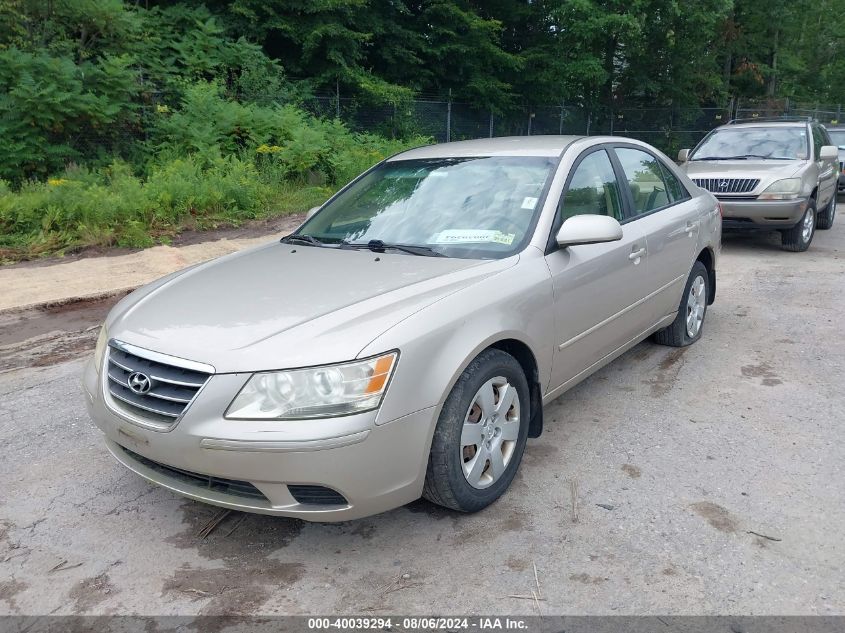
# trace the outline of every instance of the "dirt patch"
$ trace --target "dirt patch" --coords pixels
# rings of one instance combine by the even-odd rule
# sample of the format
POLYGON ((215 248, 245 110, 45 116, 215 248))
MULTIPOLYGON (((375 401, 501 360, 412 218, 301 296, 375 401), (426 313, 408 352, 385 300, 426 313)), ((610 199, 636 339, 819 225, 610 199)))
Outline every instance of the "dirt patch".
POLYGON ((111 583, 107 573, 103 573, 95 577, 91 577, 84 580, 79 583, 70 591, 69 596, 74 601, 73 612, 76 614, 89 613, 92 609, 106 600, 113 594, 118 591, 111 583))
POLYGON ((640 468, 631 464, 622 464, 621 470, 627 474, 630 478, 635 479, 640 477, 642 473, 640 468))
POLYGON ((542 460, 554 457, 558 454, 560 450, 558 446, 551 444, 533 443, 533 442, 526 447, 525 456, 526 457, 532 460, 542 460))
MULTIPOLYGON (((288 234, 298 227, 305 219, 305 214, 292 214, 258 220, 248 221, 238 226, 223 226, 205 231, 190 229, 185 230, 170 239, 169 244, 176 247, 225 239, 234 239, 282 236, 288 234)), ((114 257, 138 252, 145 249, 114 247, 92 246, 73 251, 66 251, 64 256, 54 256, 28 260, 5 265, 4 268, 37 268, 94 257, 114 257)), ((12 258, 20 255, 10 250, 5 256, 12 258)))
POLYGON ((222 561, 223 567, 201 569, 188 566, 179 569, 162 585, 162 596, 187 595, 196 600, 207 600, 199 612, 203 615, 243 615, 253 613, 269 599, 274 588, 293 586, 305 573, 304 563, 280 561, 272 556, 287 547, 301 532, 304 523, 300 520, 246 513, 229 512, 206 537, 201 537, 201 532, 224 512, 217 508, 186 500, 181 507, 186 530, 165 540, 181 549, 190 549, 209 560, 222 561))
POLYGON ((122 293, 111 297, 77 301, 69 303, 0 314, 0 371, 36 366, 40 367, 52 365, 83 356, 94 349, 101 325, 109 311, 126 293, 122 293))
POLYGON ((266 236, 271 237, 275 235, 281 237, 292 232, 305 221, 305 214, 295 214, 286 216, 249 221, 237 227, 222 227, 215 229, 203 231, 195 230, 184 230, 171 240, 171 245, 176 247, 224 239, 246 239, 266 236))
POLYGON ((650 386, 651 395, 656 398, 662 397, 666 395, 672 390, 685 363, 684 355, 689 348, 685 347, 672 350, 663 358, 657 366, 655 375, 644 383, 650 386))
POLYGON ((513 571, 524 571, 529 568, 528 562, 519 558, 515 556, 511 555, 505 562, 506 566, 513 571))
POLYGON ((738 528, 738 519, 731 514, 727 509, 717 504, 707 501, 690 504, 690 508, 697 514, 706 520, 713 527, 721 532, 730 533, 736 532, 738 528))
POLYGON ((577 582, 585 584, 595 585, 600 584, 610 579, 606 577, 591 576, 588 574, 583 572, 578 574, 574 574, 569 577, 571 581, 577 582))
POLYGON ((783 382, 770 365, 764 362, 757 365, 748 365, 741 367, 741 372, 744 377, 755 378, 761 378, 761 384, 765 386, 773 386, 781 384, 783 382))
POLYGON ((171 578, 166 580, 162 588, 162 596, 177 595, 186 596, 194 601, 209 600, 200 610, 200 615, 252 615, 271 597, 271 589, 292 587, 304 575, 305 569, 303 563, 285 563, 270 559, 254 565, 228 565, 223 568, 201 569, 185 566, 176 571, 171 578))
POLYGON ((27 584, 18 580, 13 579, 6 581, 0 582, 0 602, 5 602, 13 612, 19 612, 19 610, 15 598, 16 595, 28 588, 27 584))

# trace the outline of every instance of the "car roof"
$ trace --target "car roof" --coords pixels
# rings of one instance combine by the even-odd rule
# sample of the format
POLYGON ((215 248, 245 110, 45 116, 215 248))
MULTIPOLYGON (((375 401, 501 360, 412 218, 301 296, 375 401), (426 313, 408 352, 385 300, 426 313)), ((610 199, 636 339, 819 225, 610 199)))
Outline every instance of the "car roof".
POLYGON ((530 136, 497 137, 428 145, 406 151, 391 157, 390 161, 418 159, 450 158, 486 156, 532 156, 559 157, 571 143, 586 137, 577 136, 539 135, 530 136))
POLYGON ((727 129, 751 127, 805 127, 815 122, 809 121, 789 121, 766 120, 762 121, 746 121, 733 123, 729 123, 720 127, 719 129, 727 129))

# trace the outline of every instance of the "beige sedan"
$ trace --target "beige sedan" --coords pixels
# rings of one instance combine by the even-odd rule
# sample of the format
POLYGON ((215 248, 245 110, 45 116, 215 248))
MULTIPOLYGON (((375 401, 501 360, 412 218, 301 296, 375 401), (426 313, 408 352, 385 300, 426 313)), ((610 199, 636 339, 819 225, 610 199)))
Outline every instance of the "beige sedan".
POLYGON ((321 521, 347 520, 388 510, 423 496, 455 510, 478 511, 496 500, 512 482, 529 439, 543 430, 543 406, 648 336, 665 345, 688 346, 701 336, 707 307, 714 299, 721 230, 719 207, 712 195, 698 188, 661 153, 641 142, 614 137, 535 137, 469 141, 412 149, 380 163, 332 197, 294 233, 271 243, 181 271, 130 294, 111 311, 83 378, 89 411, 116 460, 139 475, 187 497, 228 508, 321 521))

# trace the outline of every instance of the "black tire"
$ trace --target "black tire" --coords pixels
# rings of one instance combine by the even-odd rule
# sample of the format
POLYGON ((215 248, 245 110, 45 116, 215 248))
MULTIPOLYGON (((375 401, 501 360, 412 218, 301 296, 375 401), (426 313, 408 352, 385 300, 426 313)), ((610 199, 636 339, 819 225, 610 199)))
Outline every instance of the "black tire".
POLYGON ((496 501, 507 489, 514 478, 523 454, 529 430, 530 410, 530 395, 528 382, 520 364, 510 355, 498 349, 487 349, 473 360, 460 376, 446 400, 438 420, 433 437, 423 492, 423 497, 436 504, 463 512, 476 512, 496 501), (488 487, 479 489, 471 485, 464 474, 463 467, 465 455, 460 443, 464 422, 477 393, 485 383, 495 377, 502 377, 515 387, 519 400, 519 427, 513 450, 502 474, 488 487))
POLYGON ((823 211, 818 212, 817 217, 817 228, 821 230, 827 230, 832 228, 835 216, 837 203, 837 194, 835 191, 830 201, 823 211))
POLYGON ((707 306, 707 299, 710 295, 710 278, 707 269, 701 261, 696 261, 686 282, 679 306, 677 315, 673 323, 655 333, 652 339, 658 344, 676 347, 684 347, 690 345, 698 340, 703 332, 707 306), (703 281, 703 310, 697 332, 691 336, 688 331, 687 324, 687 319, 690 313, 688 306, 688 300, 693 285, 700 277, 703 281))
POLYGON ((790 229, 781 232, 782 238, 782 247, 786 250, 797 252, 804 252, 809 248, 816 230, 817 223, 815 201, 811 198, 807 204, 807 209, 799 222, 790 229), (811 230, 808 238, 804 238, 804 225, 808 217, 812 218, 811 223, 811 230))

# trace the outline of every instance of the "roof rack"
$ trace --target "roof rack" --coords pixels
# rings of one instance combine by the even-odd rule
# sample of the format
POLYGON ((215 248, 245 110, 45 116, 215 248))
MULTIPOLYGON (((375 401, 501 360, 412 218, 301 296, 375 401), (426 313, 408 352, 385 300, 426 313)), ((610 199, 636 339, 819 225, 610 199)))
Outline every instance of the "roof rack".
POLYGON ((747 118, 739 118, 728 121, 728 124, 752 123, 757 122, 805 122, 809 123, 817 121, 814 117, 808 116, 792 116, 785 115, 781 116, 763 116, 747 118))

